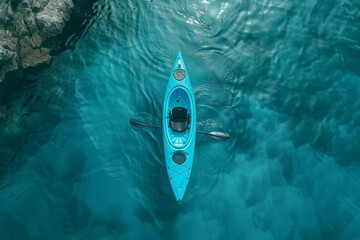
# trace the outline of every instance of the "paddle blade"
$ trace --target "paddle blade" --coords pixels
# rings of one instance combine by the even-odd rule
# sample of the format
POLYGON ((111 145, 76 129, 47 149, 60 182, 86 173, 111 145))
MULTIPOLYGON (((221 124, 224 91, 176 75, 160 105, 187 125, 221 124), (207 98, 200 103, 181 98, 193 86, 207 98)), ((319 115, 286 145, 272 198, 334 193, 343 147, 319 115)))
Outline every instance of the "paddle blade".
POLYGON ((154 125, 153 122, 153 116, 148 113, 139 113, 134 116, 130 118, 129 123, 130 121, 131 126, 133 126, 137 128, 161 128, 161 126, 159 125, 154 125))
POLYGON ((135 127, 140 128, 149 127, 147 126, 152 124, 152 120, 153 118, 151 114, 145 112, 141 112, 134 115, 130 118, 130 124, 135 127))
POLYGON ((144 122, 141 122, 132 118, 131 117, 130 121, 129 121, 132 126, 141 128, 145 127, 149 127, 147 126, 150 125, 144 122))
POLYGON ((210 132, 207 134, 216 139, 222 140, 225 140, 229 138, 231 136, 226 132, 217 132, 214 131, 210 132))

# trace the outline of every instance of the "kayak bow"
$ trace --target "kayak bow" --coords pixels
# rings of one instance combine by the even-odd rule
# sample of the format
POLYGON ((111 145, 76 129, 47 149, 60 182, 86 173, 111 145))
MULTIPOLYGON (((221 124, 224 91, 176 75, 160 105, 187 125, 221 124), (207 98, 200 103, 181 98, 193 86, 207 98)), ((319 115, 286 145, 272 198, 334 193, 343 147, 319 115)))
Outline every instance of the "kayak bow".
POLYGON ((163 133, 164 153, 168 175, 173 192, 177 201, 182 201, 189 181, 193 163, 195 147, 196 133, 196 114, 195 101, 190 79, 181 54, 179 51, 171 72, 165 94, 163 109, 162 123, 163 133))

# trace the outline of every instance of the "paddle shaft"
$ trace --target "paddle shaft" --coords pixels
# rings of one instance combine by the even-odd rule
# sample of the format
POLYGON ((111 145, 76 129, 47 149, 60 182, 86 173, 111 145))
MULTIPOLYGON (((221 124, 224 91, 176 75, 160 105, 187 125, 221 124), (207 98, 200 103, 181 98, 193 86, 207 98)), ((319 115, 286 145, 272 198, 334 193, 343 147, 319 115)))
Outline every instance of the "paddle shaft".
POLYGON ((147 123, 141 122, 131 119, 130 120, 130 124, 139 126, 144 127, 156 128, 160 128, 160 129, 163 127, 156 125, 149 124, 147 123))
MULTIPOLYGON (((202 134, 212 136, 212 137, 226 139, 230 137, 228 133, 224 132, 207 132, 199 130, 196 130, 196 132, 202 134)), ((137 121, 133 119, 130 119, 130 124, 135 125, 142 127, 146 127, 162 129, 162 127, 157 125, 154 125, 142 122, 137 121)))

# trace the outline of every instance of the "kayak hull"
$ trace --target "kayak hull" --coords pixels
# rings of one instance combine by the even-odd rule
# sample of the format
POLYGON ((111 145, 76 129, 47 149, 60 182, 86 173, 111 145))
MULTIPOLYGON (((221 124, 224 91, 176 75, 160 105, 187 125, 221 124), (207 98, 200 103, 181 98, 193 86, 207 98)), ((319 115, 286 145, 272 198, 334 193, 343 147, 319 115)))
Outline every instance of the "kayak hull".
POLYGON ((164 152, 168 176, 176 201, 182 201, 188 185, 192 169, 194 157, 196 136, 196 112, 194 95, 189 76, 182 57, 180 51, 177 56, 170 75, 164 98, 162 123, 164 152), (186 130, 181 132, 173 130, 171 123, 170 116, 174 108, 185 108, 189 117, 189 121, 186 130))

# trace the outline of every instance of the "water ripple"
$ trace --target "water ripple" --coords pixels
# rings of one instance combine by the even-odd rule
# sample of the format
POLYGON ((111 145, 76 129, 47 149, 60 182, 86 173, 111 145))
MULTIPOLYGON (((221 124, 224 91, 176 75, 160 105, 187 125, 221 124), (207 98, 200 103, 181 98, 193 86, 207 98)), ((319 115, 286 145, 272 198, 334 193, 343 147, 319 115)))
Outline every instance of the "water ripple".
POLYGON ((1 146, 0 153, 13 161, 0 161, 11 165, 0 181, 0 225, 6 221, 5 234, 14 234, 13 228, 23 229, 16 236, 34 239, 83 238, 166 239, 208 238, 235 239, 240 236, 251 239, 289 238, 328 239, 353 239, 358 235, 359 207, 360 112, 359 61, 360 51, 359 4, 356 0, 287 2, 281 1, 218 1, 212 0, 190 1, 119 1, 99 0, 92 5, 80 32, 66 38, 66 44, 70 49, 56 56, 51 66, 42 74, 31 77, 14 98, 1 91, 1 123, 5 126, 0 134, 1 146), (161 123, 163 97, 174 58, 181 49, 194 88, 198 121, 197 128, 207 131, 228 131, 232 137, 227 141, 219 141, 207 136, 197 136, 195 159, 188 190, 182 203, 175 203, 167 175, 163 156, 162 133, 159 129, 134 129, 128 123, 135 114, 156 125, 161 123))

